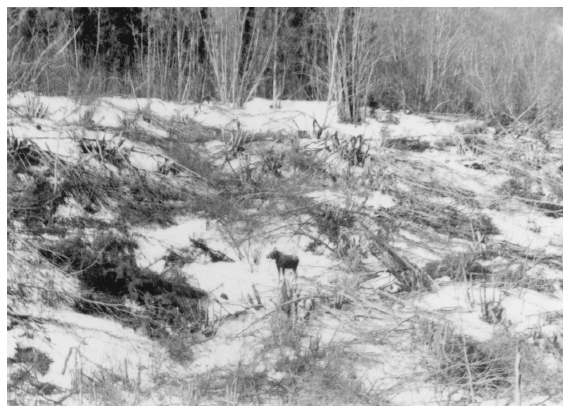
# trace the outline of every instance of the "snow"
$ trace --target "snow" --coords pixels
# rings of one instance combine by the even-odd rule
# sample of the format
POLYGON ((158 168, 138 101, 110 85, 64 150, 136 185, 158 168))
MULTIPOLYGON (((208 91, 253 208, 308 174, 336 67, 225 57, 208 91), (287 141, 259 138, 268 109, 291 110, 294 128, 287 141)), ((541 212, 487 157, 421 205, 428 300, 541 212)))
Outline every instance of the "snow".
POLYGON ((522 332, 528 329, 544 325, 546 317, 549 313, 563 312, 563 301, 533 290, 519 288, 506 291, 502 291, 501 303, 506 311, 506 317, 511 323, 515 325, 515 331, 522 332))
MULTIPOLYGON (((46 324, 43 330, 38 330, 31 338, 20 326, 8 331, 8 354, 14 354, 16 346, 25 347, 33 347, 42 352, 46 353, 53 361, 42 380, 67 389, 71 389, 73 376, 71 372, 89 374, 97 371, 102 367, 115 371, 119 370, 131 377, 136 377, 141 366, 148 366, 152 364, 152 352, 160 351, 155 343, 130 329, 126 329, 116 322, 101 318, 80 314, 70 310, 41 308, 31 306, 25 309, 27 314, 34 316, 52 320, 51 324, 46 324)), ((142 375, 142 379, 148 382, 150 379, 147 374, 142 375)))
POLYGON ((136 119, 138 120, 134 123, 134 127, 145 131, 155 136, 157 136, 165 139, 169 137, 169 135, 168 131, 166 131, 147 122, 141 119, 136 119))
MULTIPOLYGON (((236 262, 194 262, 180 268, 188 277, 189 282, 212 294, 218 300, 211 303, 209 310, 211 317, 218 318, 239 312, 251 306, 248 296, 255 297, 253 287, 254 285, 264 302, 273 306, 278 300, 279 284, 277 270, 273 261, 266 258, 274 247, 285 253, 298 255, 303 266, 298 269, 298 279, 296 284, 301 291, 313 289, 312 284, 307 281, 315 278, 322 282, 337 274, 333 271, 327 271, 327 276, 323 278, 323 269, 331 264, 328 258, 323 256, 316 256, 301 249, 299 243, 293 243, 289 240, 280 240, 270 245, 254 243, 242 248, 241 260, 236 250, 224 240, 218 228, 206 220, 186 217, 178 219, 177 225, 167 228, 139 228, 134 230, 139 246, 139 252, 137 256, 137 264, 143 268, 147 267, 160 273, 165 269, 164 257, 169 249, 181 249, 190 245, 190 238, 203 240, 210 248, 222 252, 236 262), (228 302, 221 299, 221 294, 228 296, 228 302), (254 261, 256 256, 259 260, 257 265, 254 261)), ((292 273, 288 270, 286 277, 293 283, 292 273)))
POLYGON ((370 195, 366 202, 366 206, 370 207, 374 209, 380 209, 378 208, 388 209, 396 205, 396 203, 393 198, 389 195, 383 194, 378 191, 373 191, 370 195))
POLYGON ((392 207, 396 204, 392 196, 384 194, 379 191, 375 191, 359 193, 348 193, 345 191, 336 191, 329 189, 318 191, 313 191, 305 194, 305 196, 311 198, 320 203, 325 203, 334 206, 345 208, 349 208, 353 206, 364 206, 371 209, 388 209, 392 207))
POLYGON ((59 206, 57 210, 53 216, 56 217, 61 217, 68 218, 79 217, 83 215, 83 208, 76 202, 74 198, 66 198, 65 203, 59 206))
POLYGON ((328 203, 336 206, 345 207, 347 202, 346 198, 346 194, 332 191, 327 189, 328 190, 310 192, 306 194, 307 197, 312 198, 319 202, 324 203, 328 203))
POLYGON ((371 279, 364 282, 360 285, 360 288, 365 289, 369 289, 372 291, 393 285, 397 281, 395 277, 391 273, 387 272, 382 272, 377 275, 377 277, 371 279))
POLYGON ((241 361, 247 363, 257 362, 252 358, 257 350, 259 350, 259 338, 258 334, 265 330, 264 334, 266 338, 269 331, 258 328, 254 330, 256 334, 238 334, 241 332, 258 323, 262 314, 253 312, 237 319, 230 319, 220 326, 215 337, 206 343, 195 345, 194 350, 196 357, 189 367, 193 372, 197 374, 208 371, 217 367, 223 367, 231 365, 236 365, 241 361))
MULTIPOLYGON (((265 256, 274 248, 300 257, 296 289, 305 295, 353 288, 342 262, 327 251, 320 256, 304 250, 312 241, 309 237, 293 235, 283 229, 290 221, 268 225, 273 235, 271 239, 258 238, 240 246, 224 235, 226 230, 220 223, 196 216, 184 216, 176 218, 176 224, 167 228, 152 226, 130 228, 139 245, 136 258, 138 266, 162 273, 166 268, 165 257, 169 250, 180 250, 191 246, 190 239, 203 240, 210 248, 224 253, 235 261, 213 263, 203 257, 180 268, 190 283, 210 293, 209 316, 216 329, 216 335, 192 345, 194 358, 185 372, 197 374, 247 363, 275 380, 283 379, 283 373, 273 369, 279 359, 295 357, 293 349, 285 346, 263 352, 263 357, 258 358, 265 342, 271 339, 272 323, 278 323, 279 280, 274 262, 265 256), (254 288, 259 294, 263 307, 258 306, 254 288)), ((90 166, 107 168, 112 173, 120 173, 114 165, 101 164, 97 157, 81 154, 75 137, 103 140, 116 146, 120 139, 112 128, 120 128, 124 120, 132 122, 132 127, 165 141, 172 138, 154 119, 149 123, 140 116, 146 112, 165 121, 186 117, 204 125, 235 131, 239 122, 241 132, 313 132, 314 121, 325 128, 325 134, 337 132, 341 141, 362 134, 375 154, 396 154, 397 150, 380 150, 384 137, 418 137, 432 143, 444 137, 456 137, 457 120, 433 121, 421 115, 397 113, 399 124, 395 125, 368 118, 360 126, 339 123, 334 105, 327 111, 326 102, 302 101, 282 101, 280 110, 271 108, 272 101, 255 97, 239 110, 216 104, 176 103, 152 99, 103 98, 86 105, 67 98, 39 96, 26 92, 9 97, 8 102, 19 113, 8 111, 9 134, 19 139, 28 139, 72 162, 88 159, 90 166), (109 129, 105 131, 82 130, 77 124, 92 109, 94 123, 109 129), (24 117, 39 102, 48 110, 45 117, 28 120, 24 117)), ((360 284, 358 293, 375 303, 405 317, 428 316, 451 322, 458 332, 480 341, 491 340, 498 330, 529 335, 538 330, 547 337, 561 333, 563 304, 561 284, 552 295, 523 288, 509 288, 439 279, 439 292, 423 292, 405 299, 410 305, 378 303, 378 291, 394 288, 396 280, 375 257, 369 256, 363 262, 376 271, 376 276, 360 284), (493 325, 483 319, 483 304, 492 300, 503 308, 501 324, 493 325)), ((150 371, 164 355, 164 348, 144 336, 109 319, 75 313, 67 308, 51 308, 39 304, 22 307, 13 302, 12 310, 52 320, 45 329, 29 338, 20 327, 8 331, 8 356, 15 354, 16 346, 33 346, 55 360, 42 380, 67 388, 71 387, 72 371, 94 372, 101 366, 134 377, 142 366, 148 369, 142 380, 150 380, 150 371)), ((388 389, 397 384, 396 375, 419 373, 419 362, 412 353, 392 350, 390 345, 359 342, 362 331, 375 332, 394 327, 395 320, 370 314, 371 309, 353 302, 341 311, 329 308, 309 326, 301 345, 307 352, 311 338, 318 335, 324 343, 342 343, 367 360, 354 363, 355 372, 367 383, 388 389)), ((403 171, 414 179, 395 179, 394 187, 413 193, 418 182, 425 184, 436 181, 441 185, 469 190, 487 207, 497 188, 512 176, 502 171, 495 173, 467 168, 466 164, 481 159, 472 153, 460 154, 452 147, 440 152, 432 148, 422 153, 397 153, 398 163, 377 166, 401 178, 403 171)), ((507 241, 520 247, 563 256, 563 219, 550 218, 519 202, 511 202, 499 209, 484 208, 480 211, 490 217, 500 232, 491 241, 507 241)), ((382 182, 380 190, 348 189, 336 184, 304 194, 316 202, 346 208, 357 208, 364 214, 397 206, 398 200, 382 182)), ((472 251, 472 243, 462 240, 433 241, 432 246, 411 228, 403 227, 396 230, 390 243, 419 266, 428 261, 439 260, 447 253, 472 251)), ((390 391, 389 398, 393 404, 437 404, 447 400, 468 399, 464 393, 449 394, 416 381, 390 391)), ((159 148, 130 139, 121 146, 130 151, 129 160, 133 168, 156 173, 166 159, 159 148)), ((337 153, 325 152, 323 142, 310 138, 296 139, 303 150, 314 151, 333 173, 366 176, 367 168, 353 167, 337 153)), ((203 144, 202 149, 229 172, 256 166, 262 160, 258 155, 226 161, 221 156, 224 146, 223 141, 211 140, 203 144)), ((561 270, 540 263, 528 269, 527 276, 553 280, 564 278, 561 270)), ((72 197, 57 209, 56 217, 82 216, 83 208, 72 197)), ((453 197, 439 197, 429 201, 445 205, 457 205, 453 197)), ((95 216, 110 221, 114 215, 103 207, 95 216)), ((497 399, 477 402, 481 405, 505 405, 507 400, 497 399)), ((524 404, 541 404, 543 399, 535 397, 524 404)), ((177 370, 167 363, 160 368, 172 372, 177 370)), ((287 279, 293 284, 292 272, 287 272, 287 279)), ((535 159, 541 154, 530 148, 535 159)), ((542 170, 546 181, 549 168, 542 170)), ((378 119, 387 114, 379 110, 378 119)), ((517 143, 504 141, 506 147, 517 143)))
POLYGON ((458 401, 465 397, 464 392, 458 392, 451 394, 445 391, 440 394, 435 387, 424 387, 411 390, 409 390, 399 393, 389 400, 396 405, 402 405, 406 406, 413 405, 428 405, 439 406, 444 400, 458 401))
POLYGON ((150 171, 157 171, 160 165, 158 160, 151 155, 144 153, 136 152, 132 152, 129 158, 131 165, 136 168, 145 170, 150 171))
POLYGON ((504 317, 513 327, 515 332, 527 332, 531 329, 544 325, 546 317, 551 313, 562 312, 563 308, 562 300, 531 290, 519 288, 506 291, 498 288, 483 287, 479 285, 470 286, 464 283, 453 283, 449 285, 442 286, 438 292, 425 295, 415 302, 418 307, 430 310, 446 311, 447 320, 451 320, 460 331, 479 340, 484 341, 492 338, 494 330, 492 325, 482 320, 482 303, 497 302, 505 309, 504 317), (452 310, 459 310, 453 314, 448 312, 452 310))
POLYGON ((500 240, 504 240, 519 245, 524 248, 539 249, 548 249, 550 254, 562 254, 563 224, 563 218, 556 219, 547 217, 541 213, 536 212, 512 212, 508 214, 487 209, 481 211, 493 219, 493 223, 497 226, 501 234, 496 236, 495 239, 500 240))

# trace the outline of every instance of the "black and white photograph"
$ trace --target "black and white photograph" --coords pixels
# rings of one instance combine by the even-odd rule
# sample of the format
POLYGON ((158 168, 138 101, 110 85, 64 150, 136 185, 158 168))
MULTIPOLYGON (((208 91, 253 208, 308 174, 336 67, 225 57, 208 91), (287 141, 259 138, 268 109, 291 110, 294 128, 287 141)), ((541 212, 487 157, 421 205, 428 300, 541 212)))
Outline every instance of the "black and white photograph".
POLYGON ((320 3, 318 8, 256 2, 252 8, 230 3, 129 3, 136 8, 69 4, 61 7, 6 6, 7 148, 7 296, 7 406, 549 406, 563 406, 563 7, 455 7, 431 7, 430 2, 395 7, 391 4, 320 3))

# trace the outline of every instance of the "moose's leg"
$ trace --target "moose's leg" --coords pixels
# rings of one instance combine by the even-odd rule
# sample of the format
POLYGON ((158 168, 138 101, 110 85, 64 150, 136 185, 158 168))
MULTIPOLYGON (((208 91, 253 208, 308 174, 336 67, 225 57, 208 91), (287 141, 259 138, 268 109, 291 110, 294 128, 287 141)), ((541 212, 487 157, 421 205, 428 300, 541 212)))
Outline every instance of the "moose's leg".
POLYGON ((296 284, 297 281, 298 274, 297 271, 297 264, 296 264, 291 268, 294 273, 294 280, 296 284))

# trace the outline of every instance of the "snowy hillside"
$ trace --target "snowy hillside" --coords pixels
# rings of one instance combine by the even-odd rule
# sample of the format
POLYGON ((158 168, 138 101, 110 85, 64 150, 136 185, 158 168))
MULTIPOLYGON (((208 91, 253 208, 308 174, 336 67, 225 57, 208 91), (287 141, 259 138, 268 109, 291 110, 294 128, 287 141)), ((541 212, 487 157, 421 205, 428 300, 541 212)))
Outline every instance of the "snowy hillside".
POLYGON ((341 124, 325 102, 284 101, 279 109, 272 109, 270 100, 254 99, 238 110, 210 102, 181 104, 152 99, 105 98, 88 100, 37 96, 26 91, 8 99, 8 400, 15 404, 291 404, 496 405, 513 404, 516 397, 515 375, 520 371, 522 404, 562 404, 563 300, 563 238, 562 133, 520 129, 494 130, 480 121, 448 115, 424 115, 375 111, 360 125, 341 124), (275 261, 267 257, 274 248, 300 259, 296 278, 290 269, 280 281, 275 261))

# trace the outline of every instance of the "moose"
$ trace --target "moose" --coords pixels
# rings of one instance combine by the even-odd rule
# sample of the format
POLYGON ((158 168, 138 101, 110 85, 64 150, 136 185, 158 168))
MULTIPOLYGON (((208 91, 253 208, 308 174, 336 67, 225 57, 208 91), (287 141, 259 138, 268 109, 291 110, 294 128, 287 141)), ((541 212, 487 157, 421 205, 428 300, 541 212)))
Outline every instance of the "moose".
POLYGON ((278 276, 281 281, 281 271, 284 277, 286 269, 292 269, 295 275, 294 279, 296 283, 297 277, 297 272, 296 270, 299 263, 299 258, 295 255, 286 255, 280 252, 276 248, 266 257, 269 259, 274 259, 278 270, 278 276))

